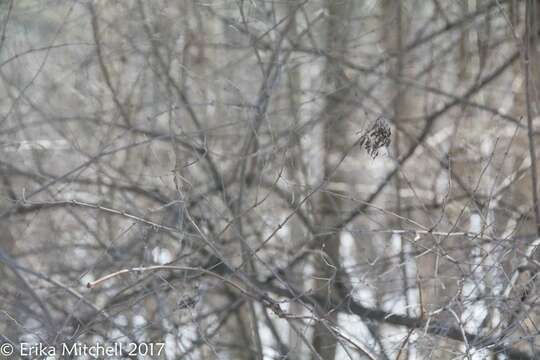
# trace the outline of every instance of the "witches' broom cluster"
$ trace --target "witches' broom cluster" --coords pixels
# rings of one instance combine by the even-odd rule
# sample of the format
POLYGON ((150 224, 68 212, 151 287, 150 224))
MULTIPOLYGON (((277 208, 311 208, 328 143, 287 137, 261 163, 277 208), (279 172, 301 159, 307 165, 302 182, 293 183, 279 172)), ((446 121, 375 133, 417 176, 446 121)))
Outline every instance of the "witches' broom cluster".
POLYGON ((383 118, 379 117, 371 128, 362 135, 359 141, 360 146, 364 148, 367 152, 373 159, 377 157, 379 153, 379 149, 383 147, 389 147, 391 140, 391 130, 389 125, 387 121, 383 118))

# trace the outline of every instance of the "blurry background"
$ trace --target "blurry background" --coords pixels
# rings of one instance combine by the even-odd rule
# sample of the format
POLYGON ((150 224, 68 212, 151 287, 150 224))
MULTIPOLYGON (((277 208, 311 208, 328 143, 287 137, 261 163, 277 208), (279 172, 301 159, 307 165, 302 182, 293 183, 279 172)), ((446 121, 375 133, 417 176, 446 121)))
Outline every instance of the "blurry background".
POLYGON ((0 341, 18 346, 23 342, 60 346, 65 343, 164 342, 164 352, 148 358, 173 359, 540 359, 538 269, 539 223, 537 145, 539 140, 540 70, 539 56, 540 0, 442 0, 182 0, 128 1, 6 0, 0 6, 0 341), (127 272, 86 287, 87 283, 121 270, 158 265, 171 267, 127 272))

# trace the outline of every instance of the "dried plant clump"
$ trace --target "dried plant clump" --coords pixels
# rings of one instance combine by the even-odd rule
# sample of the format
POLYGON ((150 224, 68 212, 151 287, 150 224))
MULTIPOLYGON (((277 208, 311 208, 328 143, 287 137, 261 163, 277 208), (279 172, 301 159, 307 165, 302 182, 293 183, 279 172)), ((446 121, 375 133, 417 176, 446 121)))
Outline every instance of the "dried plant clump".
POLYGON ((364 148, 367 152, 373 159, 377 157, 381 148, 390 146, 391 140, 391 130, 389 125, 387 121, 383 118, 379 117, 371 128, 362 135, 359 142, 360 146, 364 148))

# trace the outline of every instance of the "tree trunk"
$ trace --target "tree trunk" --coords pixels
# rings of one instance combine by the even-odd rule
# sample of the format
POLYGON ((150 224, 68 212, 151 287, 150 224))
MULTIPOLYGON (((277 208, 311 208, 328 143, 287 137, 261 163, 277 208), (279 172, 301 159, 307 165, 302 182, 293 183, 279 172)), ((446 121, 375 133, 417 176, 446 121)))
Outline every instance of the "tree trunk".
MULTIPOLYGON (((315 266, 316 272, 315 288, 319 294, 331 300, 337 272, 340 267, 340 232, 333 229, 339 221, 343 206, 343 198, 334 195, 344 190, 340 187, 336 189, 333 184, 344 184, 347 176, 339 166, 339 162, 347 150, 346 141, 349 130, 347 125, 346 118, 349 110, 347 104, 351 91, 350 84, 338 62, 329 60, 326 65, 325 71, 327 83, 329 87, 324 111, 323 138, 324 173, 325 179, 329 180, 329 189, 321 193, 319 200, 320 220, 319 218, 320 230, 318 249, 322 251, 317 258, 315 266)), ((333 56, 341 56, 346 53, 349 28, 348 18, 353 2, 349 0, 327 0, 328 21, 326 49, 333 56)), ((324 360, 333 360, 336 352, 337 338, 328 330, 328 323, 337 323, 337 313, 332 311, 332 304, 329 300, 319 315, 323 321, 317 322, 314 329, 313 344, 315 349, 324 360)))

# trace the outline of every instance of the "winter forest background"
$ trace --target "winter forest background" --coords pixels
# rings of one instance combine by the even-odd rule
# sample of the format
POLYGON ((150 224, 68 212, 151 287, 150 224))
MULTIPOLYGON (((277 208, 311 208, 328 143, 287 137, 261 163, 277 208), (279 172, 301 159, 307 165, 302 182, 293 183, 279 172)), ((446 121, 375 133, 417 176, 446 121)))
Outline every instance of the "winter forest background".
POLYGON ((17 351, 23 342, 51 346, 78 343, 165 343, 163 353, 145 358, 168 359, 540 359, 540 293, 539 289, 540 255, 539 151, 540 143, 540 0, 158 0, 146 1, 2 0, 0 12, 0 344, 11 344, 17 351))

